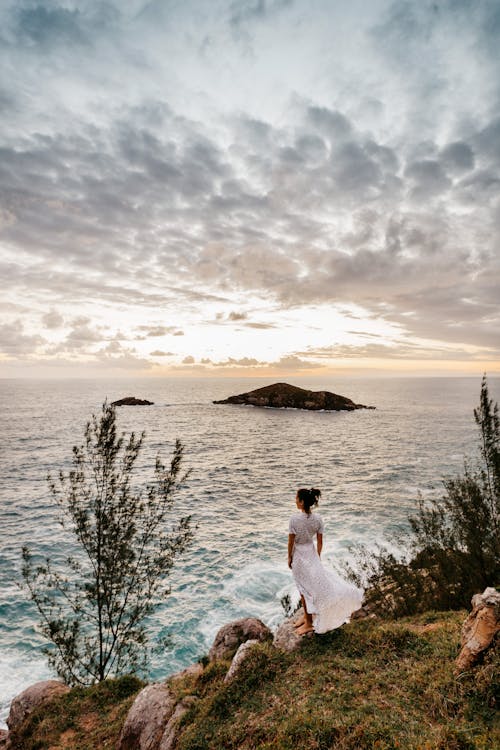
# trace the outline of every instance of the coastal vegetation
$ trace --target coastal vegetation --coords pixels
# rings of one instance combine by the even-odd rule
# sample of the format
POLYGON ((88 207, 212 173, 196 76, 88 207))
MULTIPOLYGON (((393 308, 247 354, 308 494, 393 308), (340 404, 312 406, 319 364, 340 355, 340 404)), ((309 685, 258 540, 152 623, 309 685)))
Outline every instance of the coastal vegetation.
POLYGON ((489 396, 486 376, 482 381, 479 406, 473 411, 478 430, 479 451, 477 459, 465 461, 463 475, 444 479, 445 494, 442 498, 419 499, 416 513, 409 518, 410 529, 396 538, 393 545, 406 552, 399 555, 386 546, 381 545, 374 551, 361 545, 353 549, 355 561, 348 566, 347 571, 353 581, 366 586, 366 604, 376 612, 394 616, 423 612, 430 609, 444 610, 468 607, 472 596, 490 586, 498 586, 500 581, 500 422, 498 406, 489 396))
POLYGON ((108 676, 145 671, 148 655, 148 641, 144 620, 169 592, 168 576, 177 558, 185 549, 192 537, 191 517, 187 516, 168 524, 176 493, 185 478, 181 473, 184 447, 180 441, 176 441, 169 468, 157 456, 152 481, 133 486, 134 472, 146 435, 117 435, 115 407, 105 402, 99 419, 94 415, 86 427, 84 443, 73 448, 72 469, 66 474, 60 472, 58 479, 48 478, 52 495, 60 510, 60 522, 73 536, 75 551, 62 562, 48 558, 40 563, 26 546, 23 550, 23 581, 41 617, 40 630, 49 643, 45 650, 49 663, 68 685, 85 685, 104 680, 108 676))
MULTIPOLYGON (((175 747, 179 750, 292 750, 373 750, 486 750, 500 745, 500 729, 495 711, 498 694, 498 657, 492 648, 479 666, 455 676, 454 668, 464 611, 440 613, 432 612, 391 621, 368 619, 354 622, 328 634, 304 639, 300 650, 286 654, 266 642, 253 646, 233 681, 224 682, 230 661, 210 661, 201 672, 170 680, 169 686, 179 700, 188 695, 197 697, 182 719, 175 747)), ((141 684, 131 677, 84 689, 77 688, 37 709, 11 739, 11 750, 41 750, 51 748, 87 750, 116 747, 123 720, 141 684)))

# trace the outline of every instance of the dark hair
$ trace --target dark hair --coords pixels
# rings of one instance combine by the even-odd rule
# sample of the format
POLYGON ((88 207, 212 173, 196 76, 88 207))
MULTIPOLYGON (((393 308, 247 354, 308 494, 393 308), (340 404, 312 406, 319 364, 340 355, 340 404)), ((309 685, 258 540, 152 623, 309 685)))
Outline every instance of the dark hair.
POLYGON ((303 502, 305 511, 308 515, 310 513, 312 507, 318 504, 319 499, 321 495, 321 490, 313 488, 309 489, 305 488, 300 488, 297 493, 299 500, 303 502))

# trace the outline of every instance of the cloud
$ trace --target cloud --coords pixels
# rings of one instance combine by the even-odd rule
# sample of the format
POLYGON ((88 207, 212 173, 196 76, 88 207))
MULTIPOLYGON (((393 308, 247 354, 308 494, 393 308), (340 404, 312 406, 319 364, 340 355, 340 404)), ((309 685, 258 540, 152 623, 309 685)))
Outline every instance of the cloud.
MULTIPOLYGON (((443 340, 456 340, 447 319, 469 324, 474 312, 480 327, 483 303, 473 308, 460 300, 470 297, 487 301, 492 277, 499 273, 494 253, 494 201, 500 178, 491 146, 496 127, 482 127, 464 139, 426 149, 433 158, 416 158, 367 136, 338 111, 304 106, 300 128, 289 131, 266 126, 268 149, 258 160, 239 142, 235 163, 192 122, 180 120, 170 109, 158 108, 156 127, 151 126, 149 110, 131 112, 128 124, 118 120, 108 130, 24 140, 18 147, 4 149, 0 166, 3 179, 0 197, 15 220, 3 228, 4 243, 13 250, 4 271, 15 289, 35 288, 57 295, 58 300, 97 297, 111 302, 155 306, 180 295, 193 304, 205 300, 220 300, 231 291, 251 291, 285 305, 352 301, 397 323, 409 310, 418 316, 404 321, 409 331, 424 335, 424 320, 428 320, 428 334, 438 326, 443 340), (449 300, 451 310, 436 319, 421 304, 429 296, 434 311, 438 300, 449 300), (167 124, 178 130, 176 143, 162 135, 167 124), (63 268, 58 260, 71 237, 71 250, 63 268), (21 265, 21 258, 36 251, 39 259, 32 264, 21 265), (160 214, 162 219, 160 240, 151 240, 160 214), (481 248, 483 272, 479 268, 476 248, 481 248), (174 209, 177 199, 183 204, 182 212, 174 209)), ((175 326, 138 327, 139 338, 183 334, 175 326)), ((258 329, 266 324, 246 320, 235 310, 228 319, 258 329)), ((473 343, 474 326, 464 330, 465 343, 473 343)))
POLYGON ((462 141, 457 141, 449 144, 441 150, 440 157, 445 170, 460 173, 469 171, 473 169, 475 164, 475 160, 474 153, 470 145, 462 141))
POLYGON ((245 328, 260 330, 266 330, 276 328, 276 325, 272 323, 257 322, 248 320, 248 313, 233 311, 226 315, 223 313, 217 313, 215 317, 216 324, 239 323, 245 328))
POLYGON ((265 371, 272 370, 295 371, 316 369, 324 367, 321 363, 303 360, 296 355, 285 355, 274 361, 259 360, 253 357, 243 357, 239 358, 229 357, 224 360, 215 361, 209 358, 203 358, 197 363, 194 357, 190 356, 185 358, 182 362, 182 365, 194 365, 197 369, 236 370, 246 369, 251 370, 255 369, 265 371))
POLYGON ((17 358, 26 355, 32 355, 46 341, 38 334, 31 335, 25 333, 23 323, 19 319, 12 322, 0 324, 0 353, 12 357, 17 358))
POLYGON ((143 332, 143 334, 136 337, 138 341, 139 340, 144 340, 148 338, 161 337, 168 335, 183 335, 183 332, 179 330, 176 326, 163 326, 159 325, 155 326, 142 325, 137 327, 137 330, 143 332))
POLYGON ((64 324, 64 319, 62 315, 56 310, 51 310, 42 316, 42 322, 46 328, 51 330, 61 328, 64 324))
POLYGON ((80 11, 61 8, 47 8, 40 4, 33 7, 19 8, 15 16, 14 32, 18 39, 27 44, 43 45, 60 44, 82 45, 87 43, 87 39, 82 27, 82 19, 80 11))
POLYGON ((90 359, 90 364, 96 364, 101 368, 107 370, 113 369, 124 370, 149 370, 153 367, 153 363, 149 360, 142 357, 138 356, 134 349, 122 346, 119 342, 113 341, 96 352, 94 358, 90 359))
POLYGON ((160 350, 155 350, 151 352, 150 351, 150 356, 161 357, 166 357, 175 356, 173 352, 164 351, 160 350))
POLYGON ((44 344, 30 333, 35 321, 58 336, 60 351, 93 353, 111 334, 98 320, 68 324, 69 304, 87 309, 95 302, 152 324, 134 327, 138 340, 182 334, 188 320, 212 320, 215 304, 233 311, 216 319, 221 323, 241 324, 241 331, 273 328, 272 312, 263 323, 238 310, 238 301, 257 297, 269 303, 274 311, 303 306, 356 304, 374 318, 391 323, 410 336, 436 339, 447 345, 497 350, 499 265, 498 255, 500 164, 500 100, 497 83, 500 65, 496 49, 500 14, 496 2, 379 2, 368 5, 361 18, 355 7, 320 2, 309 8, 284 0, 225 0, 194 9, 193 4, 120 3, 116 0, 65 3, 7 0, 0 9, 1 61, 6 71, 0 90, 3 118, 0 163, 1 273, 17 320, 20 300, 29 299, 21 333, 28 348, 44 344), (157 320, 177 320, 178 326, 158 325, 157 320))
POLYGON ((448 360, 475 361, 483 362, 488 360, 495 361, 500 357, 500 352, 489 349, 478 349, 472 352, 460 347, 443 347, 438 345, 424 344, 419 344, 408 342, 395 342, 390 344, 383 343, 341 344, 307 350, 297 353, 302 357, 324 360, 349 359, 419 360, 437 360, 444 361, 448 360))
POLYGON ((228 314, 228 320, 232 322, 241 321, 245 320, 247 318, 247 314, 246 313, 234 312, 234 311, 228 314))
POLYGON ((103 342, 102 341, 105 336, 101 327, 97 327, 93 328, 90 324, 90 319, 86 317, 82 317, 75 320, 72 327, 62 345, 62 347, 68 350, 86 349, 91 344, 103 342))

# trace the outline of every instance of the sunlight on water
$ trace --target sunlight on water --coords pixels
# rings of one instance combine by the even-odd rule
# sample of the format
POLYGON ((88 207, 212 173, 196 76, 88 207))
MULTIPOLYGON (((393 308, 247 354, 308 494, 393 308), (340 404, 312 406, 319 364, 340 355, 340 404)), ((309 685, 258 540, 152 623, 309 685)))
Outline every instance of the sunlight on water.
MULTIPOLYGON (((441 479, 462 469, 464 455, 474 455, 477 441, 472 411, 479 397, 480 379, 294 380, 297 385, 333 391, 378 408, 374 411, 319 413, 212 405, 213 400, 261 386, 258 380, 149 380, 134 381, 0 382, 3 403, 0 500, 2 539, 0 578, 0 718, 5 718, 10 699, 28 684, 49 675, 34 626, 37 615, 18 589, 21 545, 28 543, 36 553, 64 556, 73 547, 60 528, 47 490, 46 473, 69 468, 72 445, 82 441, 84 425, 92 413, 98 411, 105 397, 113 400, 130 394, 155 401, 155 406, 118 409, 118 421, 123 430, 147 431, 146 447, 141 459, 140 478, 149 478, 157 450, 167 459, 177 436, 186 444, 186 464, 192 471, 187 490, 179 498, 177 514, 192 513, 198 527, 192 548, 176 566, 172 580, 172 593, 147 625, 153 639, 171 632, 175 643, 170 651, 155 655, 151 676, 160 680, 206 653, 218 628, 232 619, 252 615, 275 627, 283 616, 280 600, 284 593, 295 594, 286 559, 288 516, 295 510, 293 501, 297 486, 318 486, 324 491, 320 509, 326 524, 324 559, 333 563, 346 558, 352 542, 375 543, 388 531, 403 527, 419 493, 426 495, 441 493, 441 479)), ((491 395, 498 399, 499 380, 490 382, 491 395)))

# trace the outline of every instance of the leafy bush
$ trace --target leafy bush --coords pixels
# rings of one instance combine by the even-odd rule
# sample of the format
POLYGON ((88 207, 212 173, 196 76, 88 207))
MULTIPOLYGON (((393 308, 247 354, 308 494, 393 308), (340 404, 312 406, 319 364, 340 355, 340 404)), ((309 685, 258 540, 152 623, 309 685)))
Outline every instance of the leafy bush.
POLYGON ((469 606, 472 595, 500 582, 500 423, 498 407, 489 397, 487 382, 485 376, 482 381, 479 407, 474 410, 474 417, 479 429, 479 459, 473 464, 466 461, 462 475, 444 480, 445 497, 426 500, 419 498, 416 514, 409 518, 410 532, 397 539, 398 548, 407 550, 405 555, 398 556, 381 544, 373 551, 361 545, 354 549, 355 561, 347 571, 352 580, 367 587, 366 603, 378 612, 394 615, 410 614, 431 609, 457 609, 469 606))

